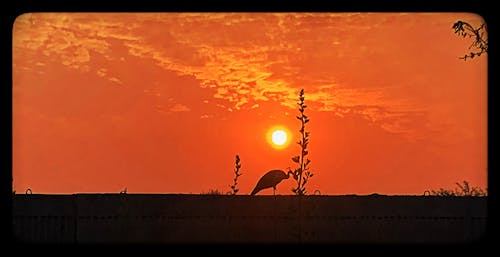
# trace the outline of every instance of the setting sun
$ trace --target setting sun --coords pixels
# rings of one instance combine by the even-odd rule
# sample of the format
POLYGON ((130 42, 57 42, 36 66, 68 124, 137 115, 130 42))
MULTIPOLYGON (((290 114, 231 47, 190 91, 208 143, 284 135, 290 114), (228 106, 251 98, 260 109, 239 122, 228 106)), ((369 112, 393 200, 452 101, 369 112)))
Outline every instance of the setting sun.
POLYGON ((285 127, 280 125, 277 126, 274 126, 270 128, 266 134, 266 138, 268 142, 273 148, 278 149, 283 149, 290 145, 291 132, 285 127))
POLYGON ((285 132, 282 130, 277 130, 272 133, 272 142, 277 145, 281 145, 280 146, 286 143, 287 139, 287 137, 286 132, 285 132))

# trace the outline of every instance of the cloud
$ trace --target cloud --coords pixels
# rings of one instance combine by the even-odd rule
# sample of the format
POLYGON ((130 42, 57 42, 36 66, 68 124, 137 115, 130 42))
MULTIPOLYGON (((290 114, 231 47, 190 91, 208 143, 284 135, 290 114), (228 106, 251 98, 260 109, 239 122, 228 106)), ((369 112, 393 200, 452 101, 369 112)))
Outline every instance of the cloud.
MULTIPOLYGON (((53 58, 59 58, 61 62, 66 66, 84 71, 88 71, 92 68, 88 66, 92 53, 97 53, 102 55, 111 59, 109 54, 111 45, 109 40, 133 41, 140 39, 128 33, 132 27, 119 18, 117 22, 108 21, 99 14, 90 14, 48 13, 29 13, 19 16, 15 21, 13 29, 13 51, 24 49, 28 49, 34 51, 41 51, 45 56, 53 58)), ((106 18, 114 19, 110 16, 106 18)))
POLYGON ((123 84, 123 82, 117 78, 113 77, 109 78, 108 80, 118 84, 123 84))
MULTIPOLYGON (((101 57, 108 61, 118 59, 124 62, 130 58, 112 55, 117 48, 131 55, 154 63, 159 67, 182 76, 191 76, 199 82, 201 89, 211 91, 213 98, 224 101, 223 108, 229 111, 253 109, 265 102, 277 102, 286 109, 295 109, 299 88, 306 88, 306 100, 311 110, 333 112, 340 117, 351 111, 389 131, 405 133, 412 130, 409 120, 419 119, 424 109, 412 96, 398 94, 401 81, 394 79, 386 70, 404 73, 413 72, 411 64, 409 70, 401 70, 400 62, 409 62, 415 51, 404 43, 406 33, 418 26, 433 27, 447 24, 456 14, 437 15, 431 14, 396 13, 382 14, 354 13, 156 13, 132 14, 97 14, 38 13, 21 15, 15 22, 13 33, 13 55, 23 50, 40 51, 47 57, 59 58, 64 65, 85 72, 92 70, 97 76, 107 77, 108 69, 89 67, 92 58, 101 57)), ((175 104, 170 111, 190 111, 187 106, 175 104)), ((120 84, 128 83, 115 77, 108 77, 110 81, 120 84)))
MULTIPOLYGON (((92 51, 105 55, 110 51, 110 39, 121 41, 131 55, 152 59, 162 68, 176 72, 182 75, 191 75, 198 79, 204 87, 216 89, 213 97, 226 100, 233 104, 227 108, 239 109, 247 103, 251 106, 261 101, 275 101, 286 107, 293 108, 299 86, 290 80, 298 76, 322 89, 334 82, 335 78, 323 78, 319 84, 317 78, 309 78, 308 73, 300 74, 296 57, 307 57, 299 49, 318 47, 317 53, 321 56, 326 53, 320 49, 332 34, 327 32, 338 28, 337 24, 356 23, 362 21, 362 15, 356 14, 348 15, 303 13, 305 14, 271 14, 267 15, 231 14, 127 15, 123 16, 117 15, 99 16, 91 14, 32 14, 20 17, 15 25, 15 46, 29 46, 42 49, 47 56, 56 55, 61 57, 63 64, 76 69, 89 70, 85 65, 89 62, 92 51), (25 37, 26 30, 39 32, 39 37, 25 37), (210 34, 192 28, 203 26, 210 28, 210 34), (319 32, 323 33, 322 37, 313 37, 319 32), (245 27, 245 34, 239 31, 245 27), (276 44, 268 44, 274 40, 276 44)), ((329 93, 313 93, 309 95, 311 101, 322 101, 322 110, 331 110, 336 97, 325 95, 329 93)), ((101 77, 105 71, 99 70, 97 74, 101 77)))
POLYGON ((178 104, 176 104, 169 109, 169 111, 174 112, 186 112, 190 111, 190 108, 184 105, 180 104, 176 103, 178 104))
MULTIPOLYGON (((356 29, 369 29, 368 25, 361 26, 362 15, 317 15, 313 14, 295 15, 276 15, 253 17, 246 15, 215 15, 191 14, 176 20, 184 25, 184 30, 180 31, 176 28, 169 30, 168 43, 179 45, 183 42, 190 42, 189 49, 198 56, 202 56, 205 61, 202 66, 186 65, 177 61, 163 49, 155 47, 153 42, 126 43, 131 54, 155 60, 159 66, 183 75, 191 75, 200 81, 203 87, 214 89, 214 98, 222 99, 231 103, 226 106, 232 109, 249 108, 261 101, 275 101, 286 107, 295 108, 295 100, 300 86, 292 81, 295 77, 300 76, 305 83, 310 84, 308 98, 312 106, 318 105, 318 110, 327 111, 335 110, 336 105, 350 106, 364 104, 373 104, 373 99, 380 98, 383 93, 361 88, 339 88, 329 91, 334 85, 339 83, 336 78, 331 76, 331 72, 317 72, 300 74, 301 70, 296 57, 309 58, 299 50, 314 47, 318 48, 316 58, 327 57, 331 51, 321 51, 321 47, 330 47, 332 42, 339 42, 338 38, 323 46, 323 40, 312 35, 322 32, 328 37, 337 33, 328 34, 328 30, 338 29, 337 23, 344 22, 351 22, 356 29), (242 34, 224 33, 225 29, 231 30, 235 24, 244 24, 250 22, 258 22, 254 26, 265 32, 252 35, 253 45, 243 44, 241 39, 236 39, 242 34), (218 23, 223 24, 218 28, 214 27, 211 33, 187 32, 187 28, 204 25, 208 27, 214 26, 218 23), (299 31, 312 36, 301 36, 301 41, 291 38, 287 38, 288 32, 299 31), (213 36, 221 33, 225 35, 229 44, 224 44, 219 36, 213 36), (269 39, 277 39, 276 44, 269 44, 269 39), (282 27, 276 31, 277 27, 275 23, 282 27), (279 73, 280 69, 288 71, 279 73)), ((169 23, 168 18, 163 20, 163 25, 169 23)), ((382 18, 379 23, 384 23, 382 18)))
POLYGON ((106 76, 107 69, 103 68, 102 68, 98 70, 97 70, 96 74, 100 77, 102 77, 106 76))

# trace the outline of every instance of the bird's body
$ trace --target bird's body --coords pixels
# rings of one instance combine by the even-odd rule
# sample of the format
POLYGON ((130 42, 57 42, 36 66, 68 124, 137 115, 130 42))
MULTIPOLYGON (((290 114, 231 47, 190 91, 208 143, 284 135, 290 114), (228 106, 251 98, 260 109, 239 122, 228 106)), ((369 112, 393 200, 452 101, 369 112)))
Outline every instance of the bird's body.
POLYGON ((288 174, 281 170, 271 170, 264 175, 263 175, 257 183, 251 194, 251 195, 255 195, 256 194, 260 191, 267 188, 271 188, 272 187, 275 192, 276 188, 276 185, 282 181, 284 179, 288 179, 290 175, 293 172, 289 171, 288 174))

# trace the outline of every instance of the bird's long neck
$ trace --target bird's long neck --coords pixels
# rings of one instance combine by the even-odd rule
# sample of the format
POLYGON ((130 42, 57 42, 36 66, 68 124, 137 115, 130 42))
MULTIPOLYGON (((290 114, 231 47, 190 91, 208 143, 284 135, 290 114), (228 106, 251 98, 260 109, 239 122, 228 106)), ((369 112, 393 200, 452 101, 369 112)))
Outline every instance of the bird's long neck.
POLYGON ((291 173, 293 176, 293 173, 290 169, 287 173, 287 178, 286 176, 287 180, 290 176, 291 173))

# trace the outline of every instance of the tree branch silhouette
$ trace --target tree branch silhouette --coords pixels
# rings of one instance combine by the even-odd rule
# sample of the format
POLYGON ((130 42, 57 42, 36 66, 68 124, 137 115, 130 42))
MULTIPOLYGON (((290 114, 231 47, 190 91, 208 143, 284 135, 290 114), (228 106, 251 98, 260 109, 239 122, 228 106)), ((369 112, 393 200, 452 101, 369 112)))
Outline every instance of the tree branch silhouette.
POLYGON ((488 52, 488 45, 487 30, 486 23, 482 24, 476 29, 468 23, 460 20, 453 24, 452 28, 454 29, 454 33, 464 38, 468 37, 469 38, 474 38, 474 42, 470 45, 468 49, 471 50, 469 54, 465 54, 463 57, 459 57, 459 59, 463 59, 465 62, 467 58, 473 58, 476 56, 481 56, 481 54, 488 52))

